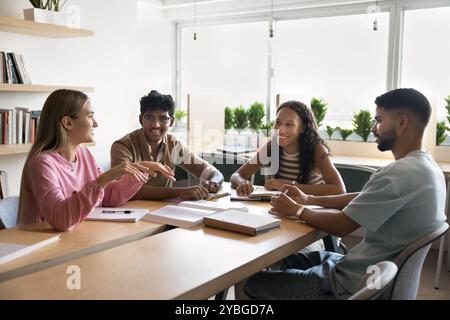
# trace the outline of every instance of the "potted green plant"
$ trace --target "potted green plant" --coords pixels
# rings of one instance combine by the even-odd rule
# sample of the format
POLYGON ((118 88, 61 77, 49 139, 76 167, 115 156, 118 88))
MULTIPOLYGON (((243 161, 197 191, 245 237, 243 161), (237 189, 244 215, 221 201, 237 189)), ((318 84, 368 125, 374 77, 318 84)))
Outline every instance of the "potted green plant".
POLYGON ((181 127, 182 121, 187 115, 187 111, 178 109, 179 110, 176 110, 174 115, 175 121, 175 128, 177 128, 181 127))
POLYGON ((369 134, 370 136, 372 126, 372 122, 373 120, 370 111, 366 109, 363 109, 356 113, 355 113, 353 118, 354 132, 360 136, 363 140, 365 142, 367 141, 369 134))
POLYGON ((30 2, 33 6, 33 8, 28 8, 23 10, 25 20, 30 20, 35 22, 52 24, 63 25, 67 25, 67 16, 61 10, 68 0, 65 0, 61 5, 60 0, 30 0, 30 2))
POLYGON ((250 107, 247 112, 249 126, 252 130, 257 131, 260 127, 262 124, 263 119, 265 115, 265 113, 264 104, 259 102, 254 102, 250 107))
POLYGON ((227 131, 234 127, 234 118, 233 111, 230 107, 226 107, 224 113, 225 111, 224 123, 224 127, 225 131, 227 131))
POLYGON ((447 119, 450 124, 450 96, 448 96, 445 100, 447 104, 446 107, 448 115, 447 118, 447 119))
POLYGON ((330 140, 331 140, 333 134, 337 129, 337 127, 332 127, 327 125, 326 127, 326 131, 330 140))
POLYGON ((347 137, 351 135, 353 133, 353 129, 343 129, 339 127, 336 128, 338 129, 343 140, 344 141, 346 141, 347 137))
POLYGON ((310 104, 317 124, 317 126, 319 129, 325 117, 327 110, 327 104, 322 98, 318 99, 313 97, 310 104))
POLYGON ((274 121, 269 122, 261 125, 260 124, 259 131, 263 136, 269 137, 270 135, 270 131, 272 128, 274 124, 274 121))
POLYGON ((442 144, 445 140, 447 136, 445 132, 447 131, 445 130, 450 130, 450 128, 447 127, 445 121, 438 121, 436 125, 436 145, 438 146, 442 144))
POLYGON ((239 133, 248 127, 248 116, 246 110, 241 106, 240 106, 234 109, 234 111, 233 116, 234 114, 234 125, 235 129, 237 129, 239 133))

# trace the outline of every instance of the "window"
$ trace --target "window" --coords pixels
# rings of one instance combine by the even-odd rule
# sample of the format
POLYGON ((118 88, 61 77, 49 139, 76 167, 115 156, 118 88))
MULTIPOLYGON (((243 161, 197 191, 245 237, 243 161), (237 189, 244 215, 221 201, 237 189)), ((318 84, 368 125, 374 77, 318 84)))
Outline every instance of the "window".
POLYGON ((389 20, 389 13, 378 13, 379 31, 372 31, 373 16, 365 14, 281 21, 277 22, 274 52, 274 93, 291 95, 303 97, 304 103, 309 105, 311 97, 322 98, 328 102, 328 111, 323 124, 351 128, 353 113, 367 107, 374 114, 374 98, 386 91, 389 20))
MULTIPOLYGON (((447 116, 446 103, 444 99, 450 96, 450 42, 448 41, 450 33, 450 7, 445 8, 438 8, 405 11, 404 40, 402 68, 402 87, 412 87, 424 93, 429 99, 431 104, 436 107, 437 122, 445 120, 447 116)), ((448 139, 446 144, 450 144, 448 139)))
POLYGON ((252 102, 259 101, 265 103, 267 88, 267 71, 268 27, 267 22, 253 22, 247 23, 218 25, 195 27, 185 27, 181 29, 181 77, 180 81, 181 91, 181 107, 186 108, 187 94, 196 94, 223 95, 225 106, 235 107, 241 105, 246 109, 252 102), (193 32, 197 32, 197 40, 193 40, 193 32))

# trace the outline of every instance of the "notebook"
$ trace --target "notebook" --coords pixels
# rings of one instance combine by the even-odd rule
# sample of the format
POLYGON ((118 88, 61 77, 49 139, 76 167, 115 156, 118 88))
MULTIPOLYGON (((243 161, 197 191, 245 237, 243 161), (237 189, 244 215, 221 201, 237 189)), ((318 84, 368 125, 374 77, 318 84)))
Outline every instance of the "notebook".
POLYGON ((149 211, 148 209, 136 208, 122 208, 102 207, 98 207, 93 210, 86 218, 86 220, 100 221, 121 222, 136 222, 146 215, 149 211))
POLYGON ((20 231, 17 236, 11 235, 11 232, 0 232, 0 264, 2 264, 25 255, 45 246, 57 241, 60 239, 60 234, 49 233, 35 232, 26 232, 20 231))
MULTIPOLYGON (((228 196, 231 194, 228 192, 219 191, 218 193, 209 193, 208 198, 205 200, 212 200, 217 199, 228 196)), ((177 197, 175 198, 168 198, 164 200, 166 202, 177 203, 177 204, 182 202, 184 201, 181 197, 177 197)), ((193 201, 195 201, 194 199, 193 201)))
POLYGON ((257 148, 254 148, 246 146, 224 146, 217 148, 217 151, 224 153, 234 154, 235 155, 245 153, 249 153, 257 151, 257 148))
POLYGON ((231 193, 231 200, 250 201, 270 201, 272 196, 277 196, 282 192, 278 191, 270 191, 265 188, 266 187, 258 186, 254 186, 254 189, 250 195, 246 196, 238 196, 236 190, 232 190, 231 193))
POLYGON ((226 210, 230 209, 234 209, 242 211, 248 212, 248 207, 242 205, 236 204, 229 204, 214 202, 203 200, 198 200, 196 201, 184 201, 179 203, 178 206, 208 210, 213 210, 211 211, 217 212, 226 210))
POLYGON ((204 219, 205 226, 213 227, 226 230, 233 231, 250 235, 256 235, 260 233, 280 226, 281 220, 267 215, 249 213, 231 209, 207 216, 204 219))
POLYGON ((203 218, 218 211, 214 210, 208 210, 202 209, 176 205, 168 205, 157 210, 151 212, 147 214, 143 217, 143 220, 162 224, 166 224, 178 227, 186 228, 190 228, 203 223, 203 218))

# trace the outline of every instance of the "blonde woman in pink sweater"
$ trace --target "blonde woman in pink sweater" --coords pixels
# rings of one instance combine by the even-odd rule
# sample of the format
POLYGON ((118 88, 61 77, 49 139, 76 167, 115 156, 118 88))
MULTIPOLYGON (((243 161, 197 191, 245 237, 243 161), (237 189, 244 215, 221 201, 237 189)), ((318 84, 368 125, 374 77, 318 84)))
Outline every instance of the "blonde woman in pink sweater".
POLYGON ((173 178, 173 171, 159 163, 147 161, 138 163, 123 163, 103 173, 99 168, 94 158, 87 148, 80 144, 93 142, 93 131, 98 125, 94 118, 91 104, 87 96, 82 92, 71 90, 57 90, 48 97, 43 107, 35 141, 25 163, 22 175, 19 210, 19 222, 25 224, 46 221, 56 229, 63 231, 70 230, 83 221, 88 214, 97 206, 118 206, 129 200, 141 187, 147 180, 149 174, 155 175, 157 171, 169 178, 173 178))

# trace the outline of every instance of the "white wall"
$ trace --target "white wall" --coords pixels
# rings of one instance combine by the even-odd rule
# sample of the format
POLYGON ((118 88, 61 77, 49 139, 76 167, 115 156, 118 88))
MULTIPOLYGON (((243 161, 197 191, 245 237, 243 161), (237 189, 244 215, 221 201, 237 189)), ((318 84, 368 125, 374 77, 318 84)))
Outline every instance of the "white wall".
MULTIPOLYGON (((103 169, 109 166, 109 150, 113 141, 138 127, 139 98, 153 89, 173 94, 174 83, 172 77, 173 73, 175 36, 173 23, 167 20, 163 12, 147 3, 134 0, 71 0, 67 4, 80 6, 81 14, 81 27, 95 31, 95 36, 90 38, 58 39, 43 38, 4 32, 0 32, 0 51, 11 51, 23 53, 33 84, 63 84, 95 87, 96 92, 89 94, 93 103, 96 118, 100 125, 95 132, 96 146, 91 149, 99 164, 103 169)), ((48 94, 22 93, 0 93, 0 108, 21 106, 36 109, 41 108, 48 94)), ((26 155, 14 155, 12 156, 0 156, 0 169, 8 172, 10 195, 17 195, 19 191, 21 172, 26 155)), ((22 9, 31 7, 29 0, 1 0, 0 5, 0 16, 10 16, 22 18, 22 9)))

